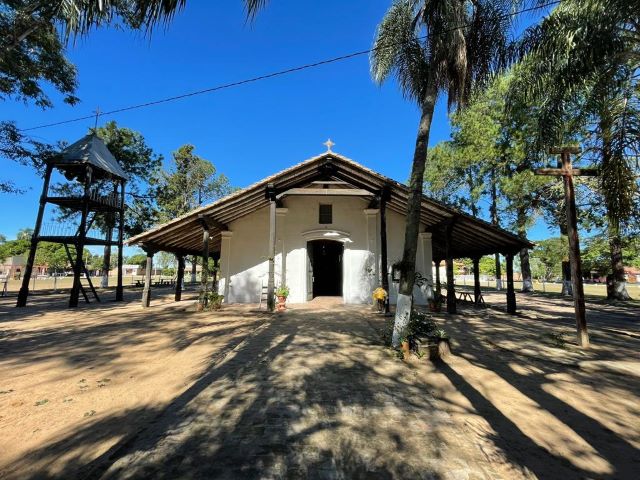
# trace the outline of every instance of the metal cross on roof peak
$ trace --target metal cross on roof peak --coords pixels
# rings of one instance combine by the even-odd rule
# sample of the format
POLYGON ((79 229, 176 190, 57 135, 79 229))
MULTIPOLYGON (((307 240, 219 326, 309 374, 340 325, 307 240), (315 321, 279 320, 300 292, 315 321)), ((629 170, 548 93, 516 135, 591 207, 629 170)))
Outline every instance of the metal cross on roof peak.
POLYGON ((322 143, 327 147, 327 152, 332 152, 332 147, 336 144, 329 138, 326 142, 322 143))

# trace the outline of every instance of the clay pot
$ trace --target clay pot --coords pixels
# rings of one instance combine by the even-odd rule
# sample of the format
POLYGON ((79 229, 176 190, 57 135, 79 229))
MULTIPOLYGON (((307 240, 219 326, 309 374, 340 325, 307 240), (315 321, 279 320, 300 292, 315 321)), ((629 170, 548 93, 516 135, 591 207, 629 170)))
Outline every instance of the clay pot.
POLYGON ((429 356, 430 360, 440 360, 446 357, 451 354, 451 349, 450 342, 448 338, 440 338, 435 340, 429 344, 429 356))
POLYGON ((277 306, 277 310, 280 311, 284 311, 286 308, 286 298, 288 297, 282 296, 277 296, 278 301, 277 306))
POLYGON ((403 358, 406 359, 408 359, 410 355, 410 345, 408 340, 405 340, 401 342, 401 350, 403 354, 403 358))

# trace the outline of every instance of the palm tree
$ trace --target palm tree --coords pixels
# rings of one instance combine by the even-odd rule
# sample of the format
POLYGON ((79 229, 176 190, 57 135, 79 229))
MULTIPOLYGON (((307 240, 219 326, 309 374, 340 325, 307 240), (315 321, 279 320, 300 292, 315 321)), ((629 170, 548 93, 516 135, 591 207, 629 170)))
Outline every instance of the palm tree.
POLYGON ((446 92, 449 108, 466 103, 473 87, 480 85, 501 65, 508 42, 513 8, 522 2, 517 1, 483 0, 395 0, 378 27, 371 57, 371 69, 374 80, 380 84, 395 76, 404 95, 418 104, 421 112, 410 175, 404 249, 400 270, 401 274, 392 343, 397 346, 406 329, 412 306, 412 295, 415 277, 415 261, 419 228, 424 173, 431 125, 435 106, 439 93, 446 92))
POLYGON ((512 87, 511 96, 522 98, 530 104, 535 104, 538 111, 538 129, 548 145, 571 133, 567 128, 568 120, 574 119, 573 124, 582 123, 580 127, 591 131, 592 145, 598 156, 596 160, 602 172, 599 178, 599 193, 604 199, 610 248, 611 266, 614 287, 610 298, 623 300, 629 298, 626 290, 622 254, 622 231, 632 216, 634 208, 634 197, 638 195, 638 187, 632 161, 640 152, 640 107, 637 70, 640 66, 640 0, 565 0, 546 19, 526 32, 517 52, 522 61, 512 87))
MULTIPOLYGON (((107 24, 118 19, 133 29, 143 29, 150 33, 157 26, 170 21, 181 10, 186 6, 188 0, 58 0, 56 1, 27 1, 17 2, 11 7, 15 9, 15 23, 16 29, 14 35, 5 42, 0 43, 5 53, 15 48, 21 42, 35 31, 42 28, 49 28, 53 25, 63 25, 64 35, 67 40, 74 36, 87 34, 94 28, 107 24)), ((267 0, 243 0, 248 18, 253 18, 262 7, 266 6, 267 0)))

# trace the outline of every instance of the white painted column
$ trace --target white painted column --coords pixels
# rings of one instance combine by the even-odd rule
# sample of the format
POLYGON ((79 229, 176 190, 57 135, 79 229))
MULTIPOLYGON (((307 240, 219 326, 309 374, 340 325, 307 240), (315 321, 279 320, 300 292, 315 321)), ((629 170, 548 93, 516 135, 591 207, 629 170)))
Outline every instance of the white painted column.
POLYGON ((427 284, 424 288, 427 302, 433 298, 433 274, 432 237, 432 232, 423 232, 419 234, 420 245, 422 254, 422 274, 427 280, 427 284))
POLYGON ((230 303, 230 283, 231 243, 233 232, 229 231, 222 231, 221 236, 220 270, 219 292, 217 293, 224 295, 224 303, 230 303))
POLYGON ((367 248, 372 265, 374 269, 374 276, 371 287, 375 288, 381 285, 380 272, 378 244, 378 219, 379 209, 365 209, 364 213, 366 217, 367 231, 367 248))
POLYGON ((279 282, 275 282, 280 285, 287 285, 286 274, 286 257, 287 255, 285 246, 286 232, 286 216, 288 212, 288 208, 276 208, 276 222, 277 244, 277 249, 280 253, 280 263, 276 271, 280 274, 279 282))

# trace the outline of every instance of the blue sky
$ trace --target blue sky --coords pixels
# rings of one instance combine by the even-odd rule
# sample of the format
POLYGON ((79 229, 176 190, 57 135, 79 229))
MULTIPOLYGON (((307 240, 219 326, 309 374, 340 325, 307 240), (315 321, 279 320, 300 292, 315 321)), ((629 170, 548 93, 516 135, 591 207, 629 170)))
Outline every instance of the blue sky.
MULTIPOLYGON (((376 26, 391 2, 387 0, 300 2, 289 0, 273 0, 253 23, 246 23, 240 0, 224 2, 190 2, 168 27, 156 30, 150 39, 134 32, 111 29, 99 30, 69 46, 69 56, 79 69, 79 104, 72 107, 63 104, 56 92, 50 92, 56 108, 45 110, 21 102, 3 101, 0 118, 15 120, 21 129, 90 114, 97 107, 104 111, 231 82, 364 49, 370 48, 376 26)), ((187 142, 195 145, 198 154, 208 159, 237 186, 242 187, 325 150, 322 144, 329 136, 336 144, 334 150, 396 180, 405 181, 409 175, 418 117, 417 107, 403 98, 394 82, 378 87, 370 79, 368 58, 364 56, 338 63, 188 99, 102 118, 103 122, 114 118, 119 124, 140 131, 155 151, 169 158, 171 152, 187 142)), ((41 181, 31 169, 1 159, 2 178, 11 177, 18 186, 31 189, 24 195, 0 195, 4 207, 0 232, 12 239, 20 228, 34 226, 41 181)), ((59 140, 73 141, 81 137, 94 122, 89 120, 31 132, 39 139, 53 142, 59 140)), ((430 137, 432 145, 450 137, 445 99, 440 99, 430 137)), ((528 236, 535 240, 554 235, 539 221, 528 236)))

